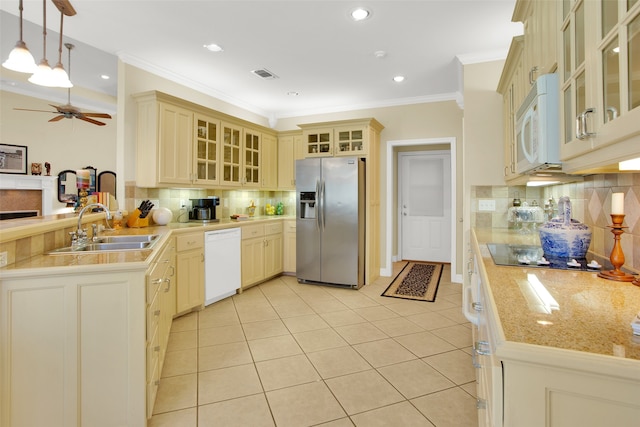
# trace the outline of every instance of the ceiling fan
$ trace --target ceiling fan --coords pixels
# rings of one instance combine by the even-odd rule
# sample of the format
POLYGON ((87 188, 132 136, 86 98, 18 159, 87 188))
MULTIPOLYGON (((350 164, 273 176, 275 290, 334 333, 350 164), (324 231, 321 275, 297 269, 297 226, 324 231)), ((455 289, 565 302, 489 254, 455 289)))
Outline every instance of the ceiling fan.
MULTIPOLYGON (((58 105, 48 104, 57 110, 55 111, 39 110, 16 108, 13 109, 17 110, 39 112, 47 112, 59 114, 59 115, 49 120, 49 122, 54 122, 62 120, 64 118, 75 118, 100 126, 104 126, 106 123, 93 119, 95 118, 112 119, 111 115, 104 113, 97 113, 81 112, 78 108, 73 106, 70 101, 70 87, 68 90, 68 100, 66 105, 58 105)), ((70 53, 74 46, 72 43, 65 43, 64 45, 69 51, 69 66, 68 64, 69 75, 71 71, 70 66, 70 53)))

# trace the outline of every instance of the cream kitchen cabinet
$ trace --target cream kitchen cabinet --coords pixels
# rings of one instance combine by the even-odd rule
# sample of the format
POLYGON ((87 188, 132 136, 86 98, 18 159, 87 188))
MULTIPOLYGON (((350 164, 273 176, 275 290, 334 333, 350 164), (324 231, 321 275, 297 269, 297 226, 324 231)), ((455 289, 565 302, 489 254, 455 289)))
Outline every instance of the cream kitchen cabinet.
POLYGON ((302 135, 298 132, 293 133, 287 133, 278 137, 278 189, 283 190, 295 190, 295 164, 296 160, 304 158, 304 154, 302 151, 302 135))
POLYGON ((89 268, 82 272, 80 267, 67 268, 60 267, 61 272, 52 272, 53 268, 37 269, 31 274, 18 277, 5 275, 0 283, 0 424, 6 426, 141 426, 146 424, 145 379, 145 270, 138 267, 108 265, 109 269, 89 268))
POLYGON ((176 235, 176 272, 177 276, 176 293, 176 312, 181 313, 202 307, 204 303, 204 233, 202 231, 176 235))
POLYGON ((260 187, 261 179, 261 157, 262 135, 259 131, 231 123, 222 122, 222 165, 221 184, 226 186, 241 187, 239 186, 254 187, 260 187))
POLYGON ((309 124, 299 125, 303 130, 304 157, 349 156, 367 156, 369 153, 371 139, 382 130, 382 126, 374 119, 340 121, 338 122, 309 124))
POLYGON ((286 273, 291 273, 295 274, 296 270, 296 220, 285 220, 283 225, 284 227, 284 244, 283 267, 283 271, 286 273))
POLYGON ((152 417, 155 400, 166 353, 172 320, 176 311, 175 260, 175 240, 171 237, 147 272, 146 281, 147 320, 146 328, 147 376, 147 418, 152 417))
POLYGON ((559 62, 561 82, 562 137, 561 154, 563 169, 569 172, 584 172, 622 160, 640 155, 640 130, 637 125, 640 118, 640 91, 635 89, 638 85, 638 64, 634 60, 640 53, 640 8, 637 3, 603 1, 571 1, 568 9, 559 11, 562 23, 562 41, 558 44, 563 47, 559 62))
POLYGON ((515 129, 516 123, 516 113, 526 94, 526 92, 529 88, 528 81, 524 77, 523 58, 524 36, 518 36, 513 38, 499 83, 497 90, 503 97, 503 118, 504 140, 504 167, 503 171, 506 183, 511 180, 520 176, 516 171, 517 155, 516 133, 515 129))
POLYGON ((278 152, 278 141, 275 136, 267 134, 262 134, 262 145, 260 150, 261 160, 260 168, 261 182, 261 188, 274 190, 278 189, 278 172, 279 168, 278 159, 279 161, 278 152))
POLYGON ((136 184, 141 187, 156 187, 162 185, 188 185, 192 184, 193 154, 193 112, 173 102, 158 92, 148 92, 136 96, 137 105, 136 184))
POLYGON ((264 224, 249 225, 242 227, 242 240, 241 244, 242 288, 247 288, 279 274, 283 272, 283 226, 281 221, 264 224))
POLYGON ((195 114, 194 120, 196 125, 194 131, 195 150, 194 151, 194 163, 193 167, 194 173, 193 179, 195 184, 199 186, 213 186, 220 183, 219 177, 221 144, 220 141, 220 121, 214 118, 200 114, 195 114))

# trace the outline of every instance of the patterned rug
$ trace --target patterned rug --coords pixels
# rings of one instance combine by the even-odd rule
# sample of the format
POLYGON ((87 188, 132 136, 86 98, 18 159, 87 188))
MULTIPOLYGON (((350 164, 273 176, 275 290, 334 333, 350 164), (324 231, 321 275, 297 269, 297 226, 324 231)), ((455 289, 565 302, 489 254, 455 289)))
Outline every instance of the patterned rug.
POLYGON ((443 268, 443 265, 439 263, 423 262, 411 262, 406 264, 401 271, 382 294, 382 296, 414 300, 421 301, 434 302, 443 268))

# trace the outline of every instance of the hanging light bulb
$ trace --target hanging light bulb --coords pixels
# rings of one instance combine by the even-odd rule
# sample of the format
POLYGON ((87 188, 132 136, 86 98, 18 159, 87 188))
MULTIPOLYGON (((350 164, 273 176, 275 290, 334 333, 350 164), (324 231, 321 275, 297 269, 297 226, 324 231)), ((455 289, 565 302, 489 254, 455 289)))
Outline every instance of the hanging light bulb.
POLYGON ((52 87, 56 85, 53 81, 52 70, 46 58, 46 0, 43 0, 43 57, 38 65, 36 70, 32 76, 27 80, 30 82, 38 85, 52 87))
POLYGON ((19 7, 20 16, 19 27, 19 35, 20 37, 14 48, 10 53, 8 58, 2 65, 6 68, 15 71, 25 73, 33 73, 36 68, 35 60, 34 59, 23 40, 23 0, 19 0, 19 7))
POLYGON ((62 64, 62 49, 63 27, 64 7, 60 11, 60 29, 59 52, 59 56, 58 61, 56 65, 53 69, 51 74, 52 82, 56 87, 69 88, 74 87, 69 78, 69 77, 62 64))

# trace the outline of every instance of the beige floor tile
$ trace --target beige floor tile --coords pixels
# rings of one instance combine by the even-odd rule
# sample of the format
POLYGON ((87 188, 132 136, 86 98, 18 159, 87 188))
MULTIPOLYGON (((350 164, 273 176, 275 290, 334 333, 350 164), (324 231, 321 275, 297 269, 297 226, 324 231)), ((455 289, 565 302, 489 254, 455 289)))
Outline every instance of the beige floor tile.
POLYGON ((375 321, 371 322, 389 336, 393 337, 415 333, 424 331, 425 330, 412 322, 403 317, 398 317, 394 318, 375 321))
POLYGON ((254 364, 243 365, 202 372, 198 374, 198 404, 201 405, 246 396, 263 392, 263 390, 254 364))
POLYGON ((255 362, 294 355, 304 353, 294 338, 290 335, 284 335, 282 336, 272 337, 248 341, 249 346, 252 355, 255 362))
POLYGON ((455 308, 439 311, 438 314, 439 314, 448 318, 449 318, 454 321, 458 324, 463 324, 468 323, 468 320, 464 315, 461 309, 457 307, 455 308))
POLYGON ((477 383, 474 381, 469 383, 458 386, 473 397, 476 398, 478 397, 477 390, 477 383))
POLYGON ((474 427, 478 426, 478 421, 476 405, 476 400, 464 391, 459 388, 453 388, 411 400, 411 403, 437 427, 474 427))
POLYGON ((457 324, 455 321, 443 315, 438 312, 428 312, 426 313, 422 313, 409 316, 405 317, 409 320, 415 323, 422 328, 426 330, 432 330, 445 327, 453 326, 457 324))
POLYGON ((390 426, 415 427, 434 427, 434 425, 430 422, 414 407, 410 403, 405 401, 381 408, 355 415, 351 417, 356 426, 369 427, 386 427, 390 426))
POLYGON ((155 415, 147 422, 147 427, 197 427, 198 418, 197 417, 197 407, 155 415))
POLYGON ((450 351, 455 349, 455 347, 446 341, 438 337, 430 332, 426 331, 423 332, 395 337, 394 339, 418 357, 424 357, 450 351))
POLYGON ((234 307, 232 307, 232 310, 218 311, 220 312, 213 311, 207 312, 206 310, 200 313, 198 320, 198 325, 200 329, 225 326, 230 325, 235 325, 240 323, 240 321, 234 307))
POLYGON ((367 320, 362 317, 352 310, 342 310, 326 313, 321 313, 321 317, 331 326, 334 327, 366 322, 367 320))
POLYGON ((247 426, 256 427, 271 427, 275 426, 264 393, 254 395, 212 404, 205 405, 198 408, 198 427, 232 427, 236 426, 241 427, 247 426))
POLYGON ((351 347, 347 346, 315 352, 307 353, 307 356, 321 376, 325 379, 371 369, 371 365, 351 347))
POLYGON ((163 378, 160 382, 156 399, 153 413, 156 414, 183 409, 194 407, 197 405, 197 374, 188 374, 179 376, 163 378))
POLYGON ((240 324, 233 324, 224 326, 201 329, 198 332, 198 346, 201 347, 237 342, 241 342, 245 340, 243 329, 240 324))
POLYGON ((346 414, 336 399, 329 390, 323 381, 315 382, 268 392, 266 394, 268 402, 278 427, 293 427, 308 426, 339 419, 344 418, 346 414))
POLYGON ((455 386, 455 384, 422 360, 414 360, 378 368, 378 372, 384 376, 394 387, 408 399, 409 399, 450 388, 455 386))
POLYGON ((173 320, 171 328, 171 333, 180 332, 190 330, 197 330, 198 326, 198 313, 194 312, 179 317, 173 320))
POLYGON ((339 293, 333 294, 337 299, 349 308, 354 309, 368 307, 374 307, 379 305, 379 304, 363 294, 358 292, 351 289, 349 289, 339 293))
POLYGON ((162 378, 193 373, 197 372, 197 348, 192 348, 190 349, 167 352, 166 354, 161 376, 162 378))
POLYGON ((443 328, 432 331, 434 335, 436 335, 441 338, 445 340, 455 346, 459 348, 467 347, 472 345, 472 338, 471 329, 463 325, 457 325, 443 328))
POLYGON ((247 305, 249 306, 237 307, 238 315, 240 319, 241 323, 245 323, 252 322, 268 320, 278 319, 279 317, 276 311, 270 306, 259 306, 247 305))
POLYGON ((326 384, 331 390, 347 413, 351 415, 388 405, 404 400, 401 394, 382 377, 375 369, 361 372, 342 376, 326 380, 326 384))
POLYGON ((349 325, 337 327, 336 326, 335 331, 350 344, 355 344, 383 339, 388 337, 387 335, 371 323, 362 323, 360 324, 349 325))
POLYGON ((198 344, 198 331, 194 330, 189 330, 191 331, 175 332, 170 333, 168 342, 167 351, 168 352, 179 350, 183 350, 191 348, 197 348, 198 344))
POLYGON ((417 303, 414 301, 403 300, 396 298, 387 298, 390 300, 389 304, 385 305, 387 308, 401 316, 408 316, 416 314, 424 313, 430 311, 429 306, 431 303, 421 302, 417 303))
POLYGON ((252 340, 277 336, 282 335, 288 335, 289 331, 281 319, 276 319, 272 320, 268 320, 241 324, 247 340, 252 340))
POLYGON ((414 359, 417 357, 401 345, 392 339, 384 339, 386 340, 381 340, 354 345, 353 348, 370 363, 374 367, 379 367, 402 362, 414 359))
POLYGON ((305 298, 305 302, 317 313, 321 314, 347 310, 349 308, 339 301, 334 298, 330 298, 320 299, 317 300, 313 299, 309 300, 305 298))
POLYGON ((285 357, 256 363, 256 368, 265 391, 269 391, 282 388, 311 382, 318 381, 320 377, 314 367, 304 354, 295 356, 285 357))
POLYGON ((325 423, 319 424, 315 427, 353 427, 354 425, 350 419, 350 418, 347 417, 325 423))
POLYGON ((460 350, 456 350, 449 352, 440 354, 424 358, 423 360, 452 381, 458 385, 469 383, 475 380, 475 369, 472 364, 472 359, 470 355, 460 350))
POLYGON ((309 306, 301 299, 298 299, 301 301, 297 303, 285 304, 274 304, 274 308, 275 310, 281 318, 286 318, 304 315, 315 314, 314 310, 309 306))
POLYGON ((287 318, 282 320, 288 329, 291 333, 295 333, 321 329, 328 328, 330 327, 319 315, 315 314, 306 315, 287 318))
POLYGON ((367 320, 371 322, 379 320, 394 318, 398 318, 400 316, 398 314, 390 310, 384 306, 378 305, 372 307, 358 308, 354 309, 354 313, 355 312, 367 320))
POLYGON ((349 345, 337 332, 332 329, 321 329, 317 330, 302 332, 293 335, 299 344, 307 353, 317 351, 349 345))
POLYGON ((240 342, 238 343, 231 343, 199 348, 198 359, 198 371, 201 372, 214 369, 245 364, 253 362, 249 348, 246 342, 240 342))

